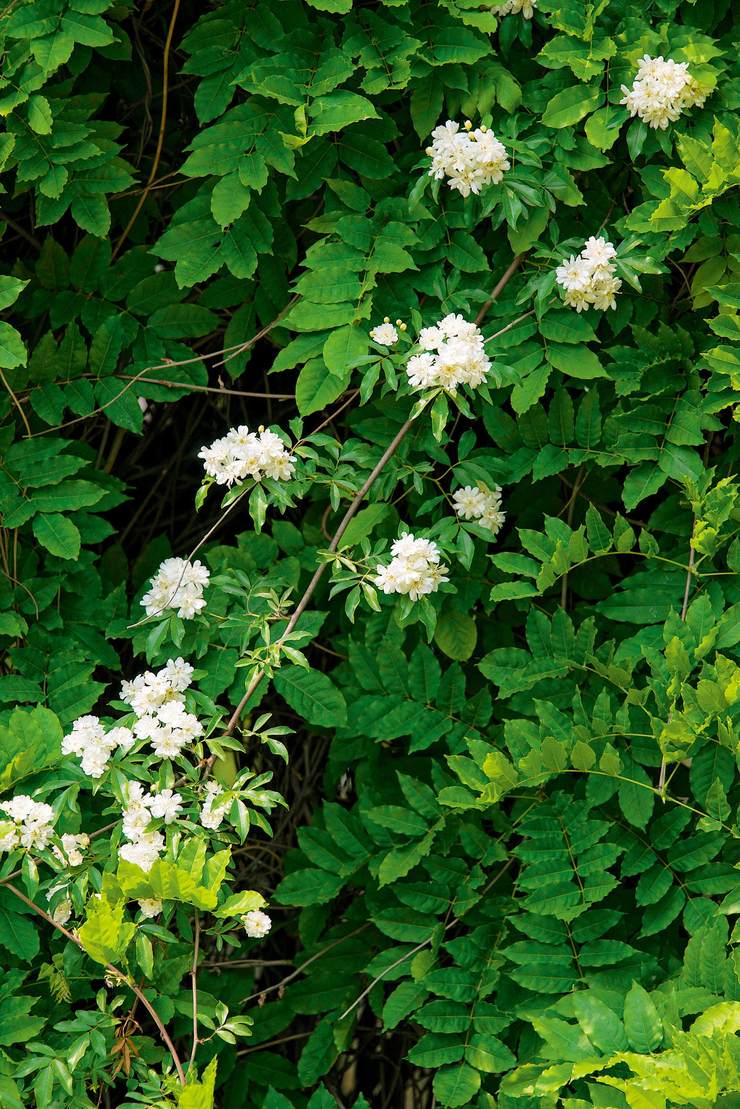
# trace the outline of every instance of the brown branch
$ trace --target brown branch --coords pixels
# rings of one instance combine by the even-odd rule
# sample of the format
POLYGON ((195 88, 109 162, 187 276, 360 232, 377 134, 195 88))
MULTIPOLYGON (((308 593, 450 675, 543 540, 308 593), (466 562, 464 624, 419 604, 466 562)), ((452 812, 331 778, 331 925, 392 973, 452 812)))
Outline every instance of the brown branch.
POLYGON ((497 299, 513 275, 522 263, 527 254, 523 253, 516 256, 511 263, 493 289, 490 296, 480 310, 475 319, 476 325, 479 325, 486 315, 490 308, 497 299))
MULTIPOLYGON (((18 234, 22 237, 38 250, 42 250, 42 245, 39 240, 25 229, 22 225, 18 223, 5 213, 0 210, 0 218, 18 234)), ((0 13, 1 18, 6 13, 0 13)))
POLYGON ((535 310, 533 309, 520 316, 498 331, 484 340, 485 343, 493 341, 511 330, 520 323, 531 316, 535 314, 535 310))
POLYGON ((180 0, 174 0, 164 48, 163 67, 163 85, 160 124, 156 150, 149 177, 130 218, 115 246, 112 253, 112 261, 115 259, 128 236, 144 204, 155 178, 162 152, 166 126, 169 88, 169 63, 171 46, 180 6, 180 0))
POLYGON ((22 406, 1 368, 0 370, 0 380, 2 383, 19 413, 26 430, 26 436, 31 437, 31 428, 22 406))
MULTIPOLYGON (((122 971, 110 963, 105 963, 106 971, 131 989, 142 1005, 146 1008, 156 1025, 162 1040, 171 1054, 181 1086, 186 1086, 186 1078, 177 1052, 166 1028, 159 1015, 138 985, 134 982, 122 971)), ((79 948, 84 951, 84 947, 79 938, 53 918, 13 885, 6 883, 4 888, 11 892, 37 914, 79 948)))
MULTIPOLYGON (((167 380, 151 378, 140 378, 135 378, 145 383, 168 387, 208 393, 219 394, 225 396, 232 396, 259 399, 294 400, 295 393, 287 394, 256 392, 239 390, 218 386, 207 386, 184 382, 176 382, 167 380)), ((117 374, 116 376, 125 380, 133 375, 117 374)))

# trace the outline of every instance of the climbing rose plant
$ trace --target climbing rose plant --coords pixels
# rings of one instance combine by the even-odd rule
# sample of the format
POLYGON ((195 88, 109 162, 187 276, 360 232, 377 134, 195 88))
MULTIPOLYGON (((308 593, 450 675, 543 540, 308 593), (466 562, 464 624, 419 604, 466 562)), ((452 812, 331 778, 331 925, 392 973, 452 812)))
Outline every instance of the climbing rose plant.
POLYGON ((740 549, 734 405, 738 381, 740 87, 729 0, 514 0, 490 5, 474 0, 315 0, 142 4, 126 0, 11 0, 0 14, 0 238, 0 895, 0 1107, 50 1109, 329 1109, 333 1106, 504 1109, 731 1109, 740 1094, 736 755, 740 549))

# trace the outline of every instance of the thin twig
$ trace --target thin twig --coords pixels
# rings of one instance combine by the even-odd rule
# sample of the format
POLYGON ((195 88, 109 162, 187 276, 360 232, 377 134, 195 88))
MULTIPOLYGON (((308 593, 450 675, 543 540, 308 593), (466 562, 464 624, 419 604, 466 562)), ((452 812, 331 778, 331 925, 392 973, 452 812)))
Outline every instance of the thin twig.
MULTIPOLYGON (((166 1028, 159 1015, 138 985, 123 972, 112 964, 106 962, 105 967, 106 971, 130 988, 149 1013, 157 1027, 161 1038, 170 1052, 178 1075, 181 1086, 186 1086, 186 1078, 178 1054, 166 1028)), ((4 888, 13 894, 48 923, 83 951, 84 947, 80 939, 53 918, 13 885, 6 883, 4 888)))
POLYGON ((31 428, 22 406, 1 368, 0 371, 0 380, 8 393, 12 401, 19 413, 26 430, 27 437, 31 437, 31 428))
MULTIPOLYGON (((7 223, 13 230, 27 241, 38 250, 42 250, 42 245, 40 241, 26 230, 22 225, 18 223, 5 213, 0 210, 0 219, 7 223)), ((5 14, 0 12, 0 19, 2 14, 5 14)))
POLYGON ((194 947, 191 974, 192 999, 193 1011, 193 1040, 189 1063, 189 1068, 193 1068, 198 1045, 197 986, 197 974, 200 940, 200 922, 198 909, 196 907, 194 919, 194 947))
MULTIPOLYGON (((414 423, 410 418, 404 423, 388 446, 351 503, 337 529, 328 549, 330 553, 335 552, 346 529, 372 486, 414 423)), ((317 586, 328 566, 330 561, 325 561, 318 566, 279 640, 278 645, 290 635, 307 606, 317 586)), ((264 676, 264 670, 258 669, 254 674, 243 697, 228 722, 224 736, 230 736, 237 725, 242 713, 264 676)))
MULTIPOLYGON (((361 1002, 371 991, 375 985, 397 967, 431 943, 433 936, 430 936, 383 970, 342 1014, 339 1018, 339 1022, 345 1019, 361 1002)), ((512 855, 496 874, 485 888, 485 893, 506 873, 517 859, 512 855)), ((455 917, 445 925, 444 933, 460 922, 461 917, 455 917)))
MULTIPOLYGON (((690 548, 683 599, 680 617, 681 622, 685 622, 689 601, 691 581, 694 576, 695 548, 690 544, 690 548)), ((666 784, 667 762, 664 754, 661 761, 658 785, 658 789, 661 794, 664 794, 666 784)), ((693 537, 694 525, 692 527, 692 539, 693 537)))
POLYGON ((484 339, 484 343, 490 342, 500 337, 531 316, 535 314, 535 309, 532 309, 523 314, 492 335, 484 339))
POLYGON ((163 86, 159 133, 154 158, 149 177, 130 218, 115 246, 112 253, 112 261, 116 258, 123 244, 126 240, 145 202, 155 178, 161 156, 165 134, 167 116, 169 85, 169 63, 171 46, 180 6, 180 0, 174 0, 164 48, 163 63, 163 86))
POLYGON ((522 263, 527 254, 523 253, 516 256, 511 263, 493 289, 490 296, 478 313, 475 319, 476 325, 479 325, 510 279, 522 263))
MULTIPOLYGON (((245 391, 218 386, 207 386, 184 382, 175 382, 161 379, 149 378, 135 378, 144 383, 179 389, 186 389, 191 391, 257 399, 294 400, 294 393, 286 394, 245 391)), ((123 379, 129 379, 132 375, 117 374, 116 376, 123 379)))
POLYGON ((356 929, 333 941, 299 966, 290 974, 277 983, 260 990, 246 998, 243 1004, 266 995, 271 992, 282 989, 290 982, 300 975, 306 968, 338 945, 366 930, 371 924, 365 923, 356 929))

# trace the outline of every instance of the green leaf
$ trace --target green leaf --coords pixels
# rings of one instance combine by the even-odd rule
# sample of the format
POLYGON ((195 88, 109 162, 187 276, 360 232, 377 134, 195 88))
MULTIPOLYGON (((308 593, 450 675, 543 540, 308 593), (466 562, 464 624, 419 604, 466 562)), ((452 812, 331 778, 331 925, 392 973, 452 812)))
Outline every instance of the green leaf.
POLYGON ((296 403, 301 414, 305 416, 324 409, 343 393, 348 383, 350 374, 347 370, 342 378, 328 371, 323 358, 315 358, 308 361, 299 374, 296 386, 296 403))
POLYGON ((89 899, 86 909, 86 919, 79 929, 78 935, 84 949, 94 961, 104 964, 119 962, 123 957, 129 944, 136 933, 136 924, 124 921, 124 900, 110 902, 105 895, 89 899))
POLYGON ((275 900, 282 904, 295 905, 311 905, 329 900, 337 894, 344 883, 344 879, 338 876, 319 869, 306 868, 288 875, 281 881, 274 894, 275 900))
POLYGON ((570 310, 571 311, 551 311, 546 314, 541 321, 539 327, 541 334, 548 339, 558 343, 575 344, 596 341, 596 335, 586 316, 570 310))
POLYGON ((549 100, 541 117, 541 122, 544 126, 558 129, 571 126, 596 109, 603 101, 604 95, 600 88, 591 88, 580 84, 558 93, 549 100))
POLYGON ((57 716, 49 710, 40 706, 30 710, 18 708, 14 710, 5 724, 0 724, 0 792, 4 792, 14 787, 25 778, 47 767, 57 765, 61 760, 61 748, 62 730, 57 716))
POLYGON ((104 237, 110 229, 111 219, 109 207, 104 197, 97 195, 88 195, 80 197, 72 202, 71 211, 76 222, 82 229, 98 237, 104 237))
POLYGON ((412 980, 406 980, 393 990, 386 1000, 382 1012, 382 1017, 385 1028, 389 1030, 394 1028, 411 1013, 418 1009, 428 992, 422 983, 418 983, 412 980))
POLYGON ((338 1055, 338 1050, 335 1044, 333 1030, 331 1021, 325 1018, 318 1023, 305 1045, 298 1063, 298 1077, 304 1087, 310 1087, 324 1074, 328 1072, 338 1055))
POLYGON ((573 1008, 582 1030, 598 1050, 609 1054, 627 1049, 628 1041, 622 1022, 613 1010, 598 997, 589 993, 573 994, 573 1008))
POLYGON ((357 325, 335 329, 329 336, 323 346, 323 358, 329 372, 344 382, 347 380, 352 364, 367 353, 369 340, 366 332, 357 325))
POLYGON ((619 137, 620 129, 625 117, 623 112, 610 106, 599 109, 592 114, 585 124, 585 133, 591 145, 602 151, 610 149, 619 137))
POLYGON ((80 552, 81 542, 80 532, 73 522, 68 518, 58 514, 45 515, 41 514, 34 517, 33 522, 33 531, 39 543, 54 555, 67 560, 74 560, 78 558, 80 552))
POLYGON ((166 859, 159 858, 148 872, 144 872, 140 867, 125 860, 119 862, 117 876, 120 887, 130 898, 180 901, 204 910, 212 910, 217 906, 218 894, 223 883, 230 858, 230 850, 219 851, 207 860, 205 841, 193 837, 181 851, 176 862, 166 859))
POLYGON ((302 718, 310 723, 326 727, 334 727, 344 725, 347 719, 347 709, 343 696, 327 675, 317 670, 307 670, 297 666, 289 666, 281 669, 275 674, 274 683, 276 689, 302 718))
POLYGON ((655 1005, 649 995, 639 983, 633 982, 624 1002, 624 1026, 629 1045, 635 1051, 645 1054, 656 1050, 663 1038, 662 1022, 655 1005))
POLYGON ((346 90, 336 90, 313 101, 310 110, 310 127, 314 134, 321 135, 341 130, 353 123, 370 118, 378 118, 378 113, 370 100, 356 93, 346 90))
POLYGON ((0 321, 0 368, 11 369, 18 366, 25 365, 27 360, 27 353, 25 345, 18 331, 7 323, 0 321))
POLYGON ((10 276, 0 275, 0 309, 5 309, 15 302, 22 291, 29 284, 29 280, 23 280, 10 276))
POLYGON ((475 621, 469 615, 452 610, 445 610, 439 615, 434 634, 434 640, 442 652, 450 658, 458 660, 466 660, 471 657, 476 645, 477 634, 475 621))
POLYGON ((495 1036, 476 1033, 471 1037, 465 1052, 465 1060, 478 1070, 487 1073, 500 1073, 511 1069, 516 1064, 516 1058, 506 1045, 495 1036))
POLYGON ((213 1109, 214 1103, 214 1093, 218 1056, 214 1056, 204 1071, 202 1077, 202 1081, 188 1077, 187 1085, 179 1090, 177 1096, 178 1109, 213 1109))
POLYGON ((441 1067, 434 1076, 433 1083, 434 1094, 442 1106, 456 1107, 470 1105, 472 1100, 480 1088, 481 1078, 479 1071, 466 1063, 462 1063, 452 1066, 441 1067))
POLYGON ((608 376, 595 353, 585 346, 568 346, 555 343, 550 343, 545 354, 550 364, 568 376, 584 380, 588 380, 608 376))
POLYGON ((0 945, 25 962, 31 962, 41 949, 37 926, 26 914, 33 912, 18 899, 4 890, 0 889, 0 945))

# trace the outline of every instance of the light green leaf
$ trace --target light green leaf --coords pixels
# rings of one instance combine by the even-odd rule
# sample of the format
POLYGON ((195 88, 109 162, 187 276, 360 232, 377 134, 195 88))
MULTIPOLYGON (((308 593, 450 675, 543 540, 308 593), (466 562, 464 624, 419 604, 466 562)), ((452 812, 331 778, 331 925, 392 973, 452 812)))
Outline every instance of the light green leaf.
POLYGON ((598 108, 603 101, 604 95, 600 88, 592 88, 582 85, 578 85, 559 92, 549 100, 542 115, 541 122, 544 126, 558 129, 570 126, 576 123, 589 113, 598 108))
POLYGON ((630 1048, 644 1054, 654 1051, 660 1045, 663 1036, 662 1023, 655 1005, 649 995, 639 983, 633 982, 624 1002, 624 1026, 630 1048))

